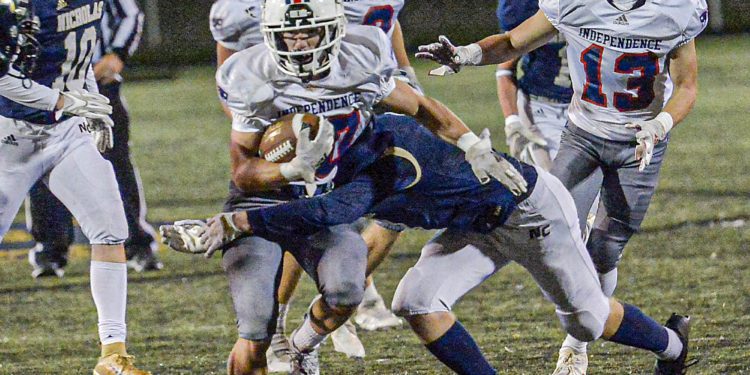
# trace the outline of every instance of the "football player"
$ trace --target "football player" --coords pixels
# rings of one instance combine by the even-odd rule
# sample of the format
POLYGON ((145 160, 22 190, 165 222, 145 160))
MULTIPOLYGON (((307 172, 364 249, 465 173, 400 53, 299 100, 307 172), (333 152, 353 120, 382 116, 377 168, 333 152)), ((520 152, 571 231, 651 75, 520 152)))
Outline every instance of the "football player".
MULTIPOLYGON (((369 130, 374 118, 372 107, 379 102, 399 101, 400 94, 419 98, 419 115, 437 124, 435 130, 454 143, 461 136, 464 149, 472 148, 482 141, 438 101, 420 96, 407 85, 393 78, 396 65, 392 57, 391 44, 381 29, 371 26, 347 25, 341 0, 304 0, 300 1, 268 0, 263 5, 261 27, 265 42, 235 53, 222 64, 216 75, 220 96, 232 113, 231 155, 233 178, 238 194, 231 198, 226 209, 241 210, 275 204, 311 193, 311 187, 323 191, 337 174, 339 162, 348 158, 348 150, 369 130), (292 161, 282 164, 271 163, 258 156, 259 143, 266 128, 280 117, 299 112, 310 112, 324 117, 315 140, 297 147, 297 155, 292 161), (327 133, 335 133, 335 142, 331 143, 323 136, 327 133), (311 168, 325 155, 325 161, 318 169, 311 168)), ((363 298, 367 256, 367 248, 359 235, 345 224, 313 238, 311 242, 284 246, 316 282, 322 297, 314 301, 302 325, 290 338, 296 373, 317 373, 317 346, 324 338, 348 319, 363 298)), ((278 311, 276 290, 282 265, 282 252, 279 244, 259 237, 246 237, 226 248, 223 266, 227 273, 238 321, 239 335, 229 359, 229 374, 264 373, 266 369, 265 353, 275 329, 278 311)), ((503 180, 515 190, 523 190, 525 184, 510 164, 494 157, 488 148, 473 152, 472 162, 478 172, 503 180)), ((304 135, 311 130, 296 129, 304 135)))
MULTIPOLYGON (((129 136, 130 122, 128 112, 120 93, 122 81, 121 72, 127 59, 138 47, 143 24, 143 16, 134 0, 109 0, 104 2, 103 29, 103 38, 92 60, 95 76, 100 92, 108 98, 113 108, 113 120, 115 124, 110 142, 102 143, 100 150, 105 158, 111 162, 120 188, 129 229, 129 237, 125 244, 127 265, 138 272, 161 269, 163 265, 154 252, 158 249, 153 227, 145 221, 146 208, 139 174, 130 159, 129 136)), ((71 214, 41 180, 32 187, 27 204, 27 218, 28 228, 37 243, 29 252, 29 261, 33 268, 32 277, 56 275, 62 277, 66 263, 68 248, 73 241, 74 231, 71 214)))
MULTIPOLYGON (((655 189, 672 128, 686 117, 692 108, 697 94, 697 61, 694 38, 705 28, 708 18, 706 0, 670 0, 663 2, 648 0, 617 0, 599 1, 543 0, 539 2, 540 12, 506 34, 491 36, 467 46, 454 47, 445 36, 437 43, 422 47, 418 56, 435 60, 445 65, 436 73, 456 72, 461 66, 493 64, 513 59, 544 44, 558 32, 563 34, 568 43, 567 54, 574 91, 569 112, 569 121, 551 171, 570 191, 576 204, 580 224, 584 225, 589 207, 601 189, 602 208, 587 243, 606 295, 613 295, 617 279, 617 264, 627 241, 639 229, 655 189)), ((585 344, 569 336, 561 349, 570 353, 571 373, 582 373, 575 365, 576 358, 585 356, 585 344)), ((673 373, 660 364, 655 373, 673 373)))
MULTIPOLYGON (((584 341, 603 337, 616 343, 652 351, 659 357, 659 374, 684 374, 688 345, 688 319, 674 314, 663 327, 636 307, 604 296, 593 263, 584 245, 576 219, 572 197, 557 178, 540 168, 521 163, 510 157, 498 155, 512 163, 528 183, 528 191, 517 196, 495 180, 483 185, 475 176, 468 160, 478 148, 464 152, 444 142, 415 122, 401 116, 389 116, 380 120, 349 152, 349 158, 341 161, 334 189, 328 194, 255 210, 218 214, 203 227, 200 238, 179 239, 172 244, 183 251, 191 251, 178 244, 185 242, 199 244, 194 249, 208 254, 233 240, 249 235, 283 243, 298 241, 333 226, 351 222, 369 212, 379 219, 422 228, 446 228, 424 246, 419 260, 400 281, 393 300, 393 310, 403 315, 430 352, 456 373, 470 375, 496 374, 495 370, 484 357, 479 348, 451 311, 453 305, 463 296, 513 260, 528 270, 547 298, 555 304, 558 318, 568 333, 584 341)), ((398 105, 417 112, 417 100, 402 96, 398 105)), ((484 137, 482 149, 491 150, 489 139, 484 137)))
POLYGON ((113 111, 107 99, 98 93, 90 61, 100 35, 100 23, 103 12, 103 2, 90 0, 70 0, 66 2, 2 0, 0 4, 0 49, 5 54, 0 85, 0 150, 3 156, 0 160, 0 241, 9 228, 27 192, 37 180, 42 179, 78 220, 92 247, 90 274, 91 291, 97 309, 101 357, 93 370, 93 374, 150 374, 134 367, 132 357, 127 354, 125 345, 126 333, 125 321, 127 274, 123 243, 127 237, 127 225, 117 184, 111 165, 99 154, 94 138, 106 140, 112 124, 109 114, 113 111))
MULTIPOLYGON (((260 30, 260 0, 219 0, 212 5, 210 17, 210 26, 212 34, 217 43, 217 63, 220 67, 225 60, 236 52, 264 42, 260 30)), ((348 24, 378 26, 388 35, 399 67, 396 78, 405 78, 410 85, 421 92, 415 73, 409 62, 405 49, 400 25, 397 18, 403 6, 403 0, 357 0, 344 2, 344 10, 348 24)), ((284 267, 279 289, 279 313, 277 327, 268 356, 270 371, 284 371, 287 367, 288 357, 285 353, 288 347, 284 333, 288 303, 302 274, 302 269, 296 262, 290 253, 284 255, 284 267)), ((389 310, 375 287, 372 277, 368 277, 367 285, 361 306, 359 306, 355 321, 363 328, 371 330, 401 325, 401 320, 389 310)), ((383 259, 397 238, 401 228, 383 223, 376 223, 368 226, 364 231, 364 237, 369 249, 369 255, 377 264, 383 259)), ((335 349, 351 357, 363 357, 365 352, 353 326, 349 322, 331 335, 335 349)), ((238 201, 243 193, 237 191, 236 187, 230 186, 234 200, 238 201)), ((225 105, 224 110, 232 117, 225 105)))

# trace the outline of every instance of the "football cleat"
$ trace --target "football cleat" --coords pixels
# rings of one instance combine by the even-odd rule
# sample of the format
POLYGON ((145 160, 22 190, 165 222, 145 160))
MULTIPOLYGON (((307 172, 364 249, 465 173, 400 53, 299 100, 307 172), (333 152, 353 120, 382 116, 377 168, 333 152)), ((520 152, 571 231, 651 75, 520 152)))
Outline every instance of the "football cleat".
POLYGON ((127 266, 137 272, 152 271, 157 271, 163 269, 163 264, 156 255, 150 248, 139 248, 130 250, 132 249, 126 249, 127 261, 127 266))
POLYGON ((676 332, 683 346, 682 350, 678 358, 673 360, 657 360, 655 366, 654 375, 682 375, 687 374, 687 369, 697 363, 698 359, 687 361, 690 317, 678 315, 673 313, 664 326, 676 332))
POLYGON ((358 308, 354 320, 362 329, 370 331, 402 326, 403 320, 394 314, 391 310, 386 307, 382 297, 374 301, 363 302, 358 308))
POLYGON ((560 350, 556 368, 552 374, 553 375, 586 375, 588 364, 587 353, 577 353, 569 348, 561 348, 560 350))
POLYGON ((200 240, 201 234, 207 229, 207 225, 204 221, 198 220, 182 220, 176 222, 172 225, 161 225, 159 228, 163 243, 176 251, 194 254, 205 253, 208 249, 200 240))
POLYGON ((363 345, 357 335, 355 325, 348 319, 344 324, 331 333, 330 338, 331 336, 335 351, 345 354, 349 358, 365 358, 365 350, 363 345))
POLYGON ((312 351, 305 353, 298 351, 292 344, 290 347, 291 375, 320 375, 319 362, 319 346, 316 346, 312 351))
POLYGON ((275 372, 288 373, 291 371, 290 356, 290 350, 289 343, 286 337, 282 333, 277 333, 272 336, 271 344, 266 353, 268 372, 275 372))
POLYGON ((60 278, 64 277, 64 271, 63 267, 65 262, 64 258, 59 261, 55 261, 51 259, 50 254, 47 253, 41 243, 37 243, 34 248, 30 249, 28 253, 28 260, 32 267, 33 268, 31 274, 33 278, 36 278, 48 276, 56 276, 60 278))
POLYGON ((151 372, 138 369, 133 364, 134 357, 129 355, 112 354, 108 356, 100 358, 96 366, 93 371, 93 375, 151 375, 151 372))

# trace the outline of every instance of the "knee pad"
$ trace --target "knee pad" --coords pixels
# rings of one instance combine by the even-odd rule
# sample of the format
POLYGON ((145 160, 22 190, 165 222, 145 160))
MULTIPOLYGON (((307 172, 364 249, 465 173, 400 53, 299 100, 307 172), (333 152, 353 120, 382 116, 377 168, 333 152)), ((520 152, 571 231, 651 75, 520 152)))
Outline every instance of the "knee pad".
POLYGON ((329 306, 337 308, 346 308, 358 306, 362 301, 364 293, 364 279, 362 283, 346 280, 342 280, 332 285, 326 285, 323 289, 322 293, 325 301, 329 306))
POLYGON ((594 341, 602 335, 607 318, 609 310, 607 305, 606 314, 589 310, 581 310, 570 313, 557 310, 556 313, 566 332, 575 338, 581 341, 588 342, 594 341))
POLYGON ((587 248, 598 273, 605 274, 616 268, 621 258, 623 250, 631 236, 635 233, 636 229, 631 228, 626 224, 618 220, 610 218, 605 218, 603 229, 599 225, 592 230, 587 244, 587 248))
POLYGON ((236 322, 237 324, 239 337, 251 341, 266 341, 270 339, 275 330, 276 318, 275 314, 266 314, 260 313, 259 309, 247 310, 241 317, 238 313, 236 322))

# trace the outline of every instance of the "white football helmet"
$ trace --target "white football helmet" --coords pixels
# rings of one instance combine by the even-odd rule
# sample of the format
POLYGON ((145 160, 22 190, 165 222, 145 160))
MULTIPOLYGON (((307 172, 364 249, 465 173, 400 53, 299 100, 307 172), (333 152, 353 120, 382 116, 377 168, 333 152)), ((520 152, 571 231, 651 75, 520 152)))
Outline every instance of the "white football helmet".
POLYGON ((308 79, 329 69, 339 51, 342 38, 345 34, 346 21, 341 0, 265 0, 262 7, 261 31, 264 37, 264 41, 270 50, 277 65, 283 72, 294 76, 308 79), (303 51, 289 51, 283 39, 283 33, 307 32, 317 28, 315 32, 320 33, 321 39, 317 46, 311 49, 303 51))

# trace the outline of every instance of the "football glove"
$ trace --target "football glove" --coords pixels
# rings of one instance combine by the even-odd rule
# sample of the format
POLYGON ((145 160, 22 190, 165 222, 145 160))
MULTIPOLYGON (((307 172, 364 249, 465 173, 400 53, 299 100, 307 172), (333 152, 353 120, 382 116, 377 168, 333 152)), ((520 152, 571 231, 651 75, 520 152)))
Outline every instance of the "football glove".
POLYGON ((637 131, 635 135, 638 144, 635 150, 635 159, 640 160, 639 171, 643 171, 650 163, 653 155, 654 146, 661 141, 663 141, 673 126, 673 118, 668 112, 662 112, 653 119, 646 121, 639 121, 632 123, 626 124, 626 127, 637 131))
POLYGON ((460 71, 461 66, 469 65, 480 65, 482 58, 482 48, 476 43, 465 46, 454 46, 446 36, 440 35, 437 42, 426 45, 418 46, 418 52, 415 56, 419 58, 432 60, 442 65, 441 67, 431 70, 428 74, 433 75, 442 76, 456 73, 460 71))
POLYGON ((180 252, 195 254, 205 253, 208 249, 202 242, 200 238, 202 234, 206 231, 208 227, 206 223, 200 220, 181 220, 173 223, 173 225, 161 225, 159 228, 162 243, 168 246, 174 250, 180 252))
POLYGON ((468 133, 462 136, 458 143, 459 147, 465 151, 465 157, 471 166, 473 172, 482 184, 488 183, 492 177, 497 180, 514 194, 517 196, 527 192, 527 183, 521 174, 517 171, 513 165, 493 151, 490 139, 490 134, 488 129, 484 129, 478 138, 474 133, 468 133))
POLYGON ((204 255, 206 258, 210 258, 214 253, 217 250, 223 247, 236 239, 245 233, 236 226, 233 219, 234 213, 221 213, 207 220, 207 229, 201 234, 200 239, 201 243, 204 244, 207 249, 204 255))
POLYGON ((524 125, 518 115, 510 115, 505 120, 505 129, 506 143, 509 147, 509 152, 513 157, 518 158, 518 157, 525 146, 529 143, 537 144, 542 147, 547 146, 547 142, 536 130, 524 125))
POLYGON ((86 120, 93 135, 95 143, 99 152, 104 153, 112 148, 114 143, 113 136, 113 130, 112 128, 114 124, 110 117, 106 117, 101 119, 86 119, 86 120))
POLYGON ((314 140, 309 139, 311 129, 307 127, 300 129, 299 125, 295 125, 294 132, 297 137, 297 141, 295 149, 295 156, 290 162, 281 164, 280 169, 281 173, 287 181, 295 181, 301 179, 310 184, 315 184, 315 170, 321 165, 332 149, 334 141, 334 127, 329 121, 322 117, 320 117, 318 132, 314 140))
POLYGON ((63 114, 73 116, 78 116, 91 119, 109 119, 109 116, 112 112, 112 106, 109 105, 109 99, 103 95, 82 90, 73 90, 59 93, 63 96, 63 105, 60 110, 63 114))

